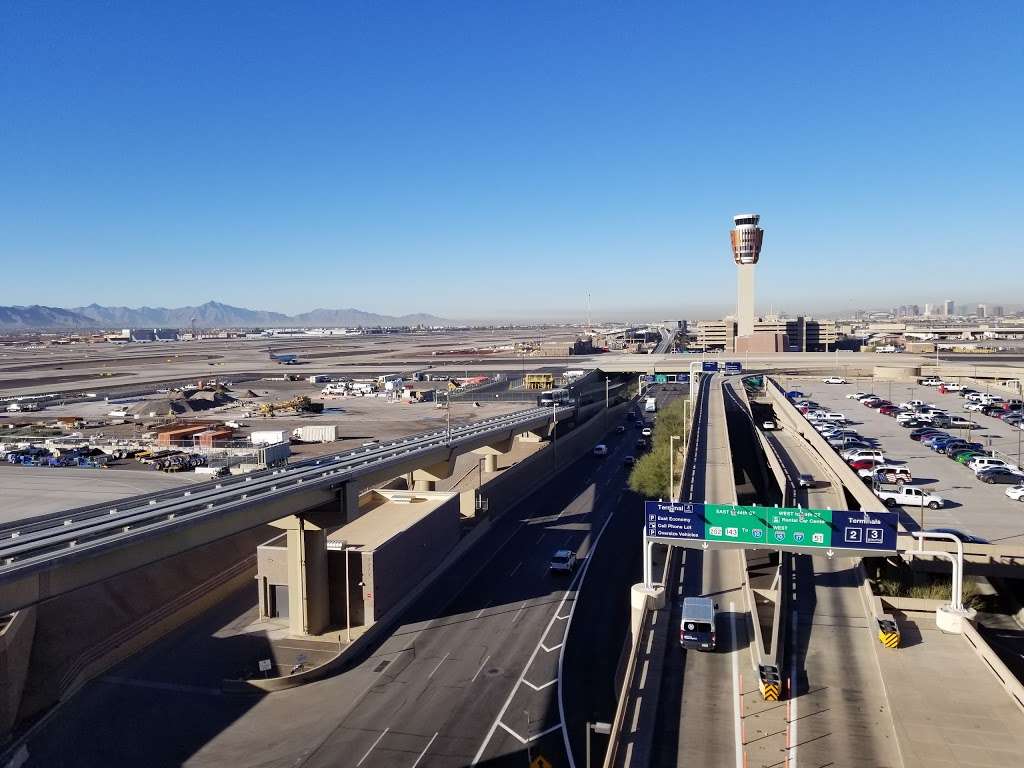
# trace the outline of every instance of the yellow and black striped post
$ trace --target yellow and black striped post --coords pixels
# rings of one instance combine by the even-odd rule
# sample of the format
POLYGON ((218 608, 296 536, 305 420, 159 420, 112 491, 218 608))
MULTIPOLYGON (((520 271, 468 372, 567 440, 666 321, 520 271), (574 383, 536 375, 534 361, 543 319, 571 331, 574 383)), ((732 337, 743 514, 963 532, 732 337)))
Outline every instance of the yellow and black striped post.
POLYGON ((899 648, 901 636, 899 628, 891 615, 885 614, 877 619, 878 627, 878 638, 882 645, 887 648, 899 648))
POLYGON ((778 701, 781 696, 781 676, 778 667, 771 665, 759 665, 759 685, 764 701, 778 701))

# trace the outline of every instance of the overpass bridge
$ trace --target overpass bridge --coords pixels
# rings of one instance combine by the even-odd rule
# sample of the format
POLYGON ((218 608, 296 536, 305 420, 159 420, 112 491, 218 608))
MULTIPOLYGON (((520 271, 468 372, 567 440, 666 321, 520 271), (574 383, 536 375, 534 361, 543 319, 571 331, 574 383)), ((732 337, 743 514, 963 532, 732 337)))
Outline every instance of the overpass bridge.
POLYGON ((468 452, 483 453, 492 472, 494 457, 511 449, 511 441, 522 435, 534 440, 550 434, 557 423, 575 419, 575 407, 530 409, 439 431, 424 433, 384 445, 361 448, 289 466, 178 490, 138 496, 115 505, 96 505, 0 526, 0 616, 141 566, 268 523, 281 520, 289 533, 289 558, 294 550, 323 546, 324 530, 357 517, 360 489, 409 473, 420 490, 431 490, 436 480, 451 476, 457 455, 468 452))

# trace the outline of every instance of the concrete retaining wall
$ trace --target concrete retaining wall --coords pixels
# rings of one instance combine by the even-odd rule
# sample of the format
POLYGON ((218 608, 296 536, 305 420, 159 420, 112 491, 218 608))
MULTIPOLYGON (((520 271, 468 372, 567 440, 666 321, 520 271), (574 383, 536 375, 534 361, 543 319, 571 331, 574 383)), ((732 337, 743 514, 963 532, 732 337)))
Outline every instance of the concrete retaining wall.
POLYGON ((29 666, 29 660, 36 627, 36 608, 30 607, 9 616, 0 618, 0 744, 4 734, 10 731, 16 721, 29 666))

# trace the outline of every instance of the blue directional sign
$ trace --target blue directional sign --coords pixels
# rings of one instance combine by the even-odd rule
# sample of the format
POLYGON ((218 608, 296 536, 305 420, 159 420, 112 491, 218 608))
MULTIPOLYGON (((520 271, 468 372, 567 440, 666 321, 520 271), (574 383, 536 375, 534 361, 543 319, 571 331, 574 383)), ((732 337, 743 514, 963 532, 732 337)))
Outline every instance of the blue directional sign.
POLYGON ((737 361, 727 361, 724 365, 725 373, 730 374, 740 374, 742 371, 742 364, 737 361))
POLYGON ((646 536, 686 546, 705 542, 726 546, 749 547, 769 546, 791 551, 822 550, 839 550, 878 553, 892 553, 896 551, 898 514, 893 512, 873 512, 687 503, 668 503, 649 501, 645 503, 646 536))
POLYGON ((684 384, 688 384, 690 382, 690 378, 689 373, 680 373, 676 375, 676 383, 684 384))
POLYGON ((645 374, 643 377, 644 382, 649 384, 654 383, 656 377, 652 374, 645 374))
POLYGON ((702 372, 717 372, 719 369, 719 365, 717 361, 704 361, 702 364, 702 372))

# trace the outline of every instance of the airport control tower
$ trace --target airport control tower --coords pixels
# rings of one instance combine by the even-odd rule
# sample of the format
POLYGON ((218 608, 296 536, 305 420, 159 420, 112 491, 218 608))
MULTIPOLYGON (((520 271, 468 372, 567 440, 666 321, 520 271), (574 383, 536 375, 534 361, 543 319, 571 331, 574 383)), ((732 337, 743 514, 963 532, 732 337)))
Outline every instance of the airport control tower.
POLYGON ((731 241, 734 258, 738 271, 737 318, 737 328, 736 333, 738 337, 754 335, 754 268, 759 259, 763 238, 763 230, 758 226, 759 214, 742 214, 734 216, 734 226, 731 232, 731 241))

